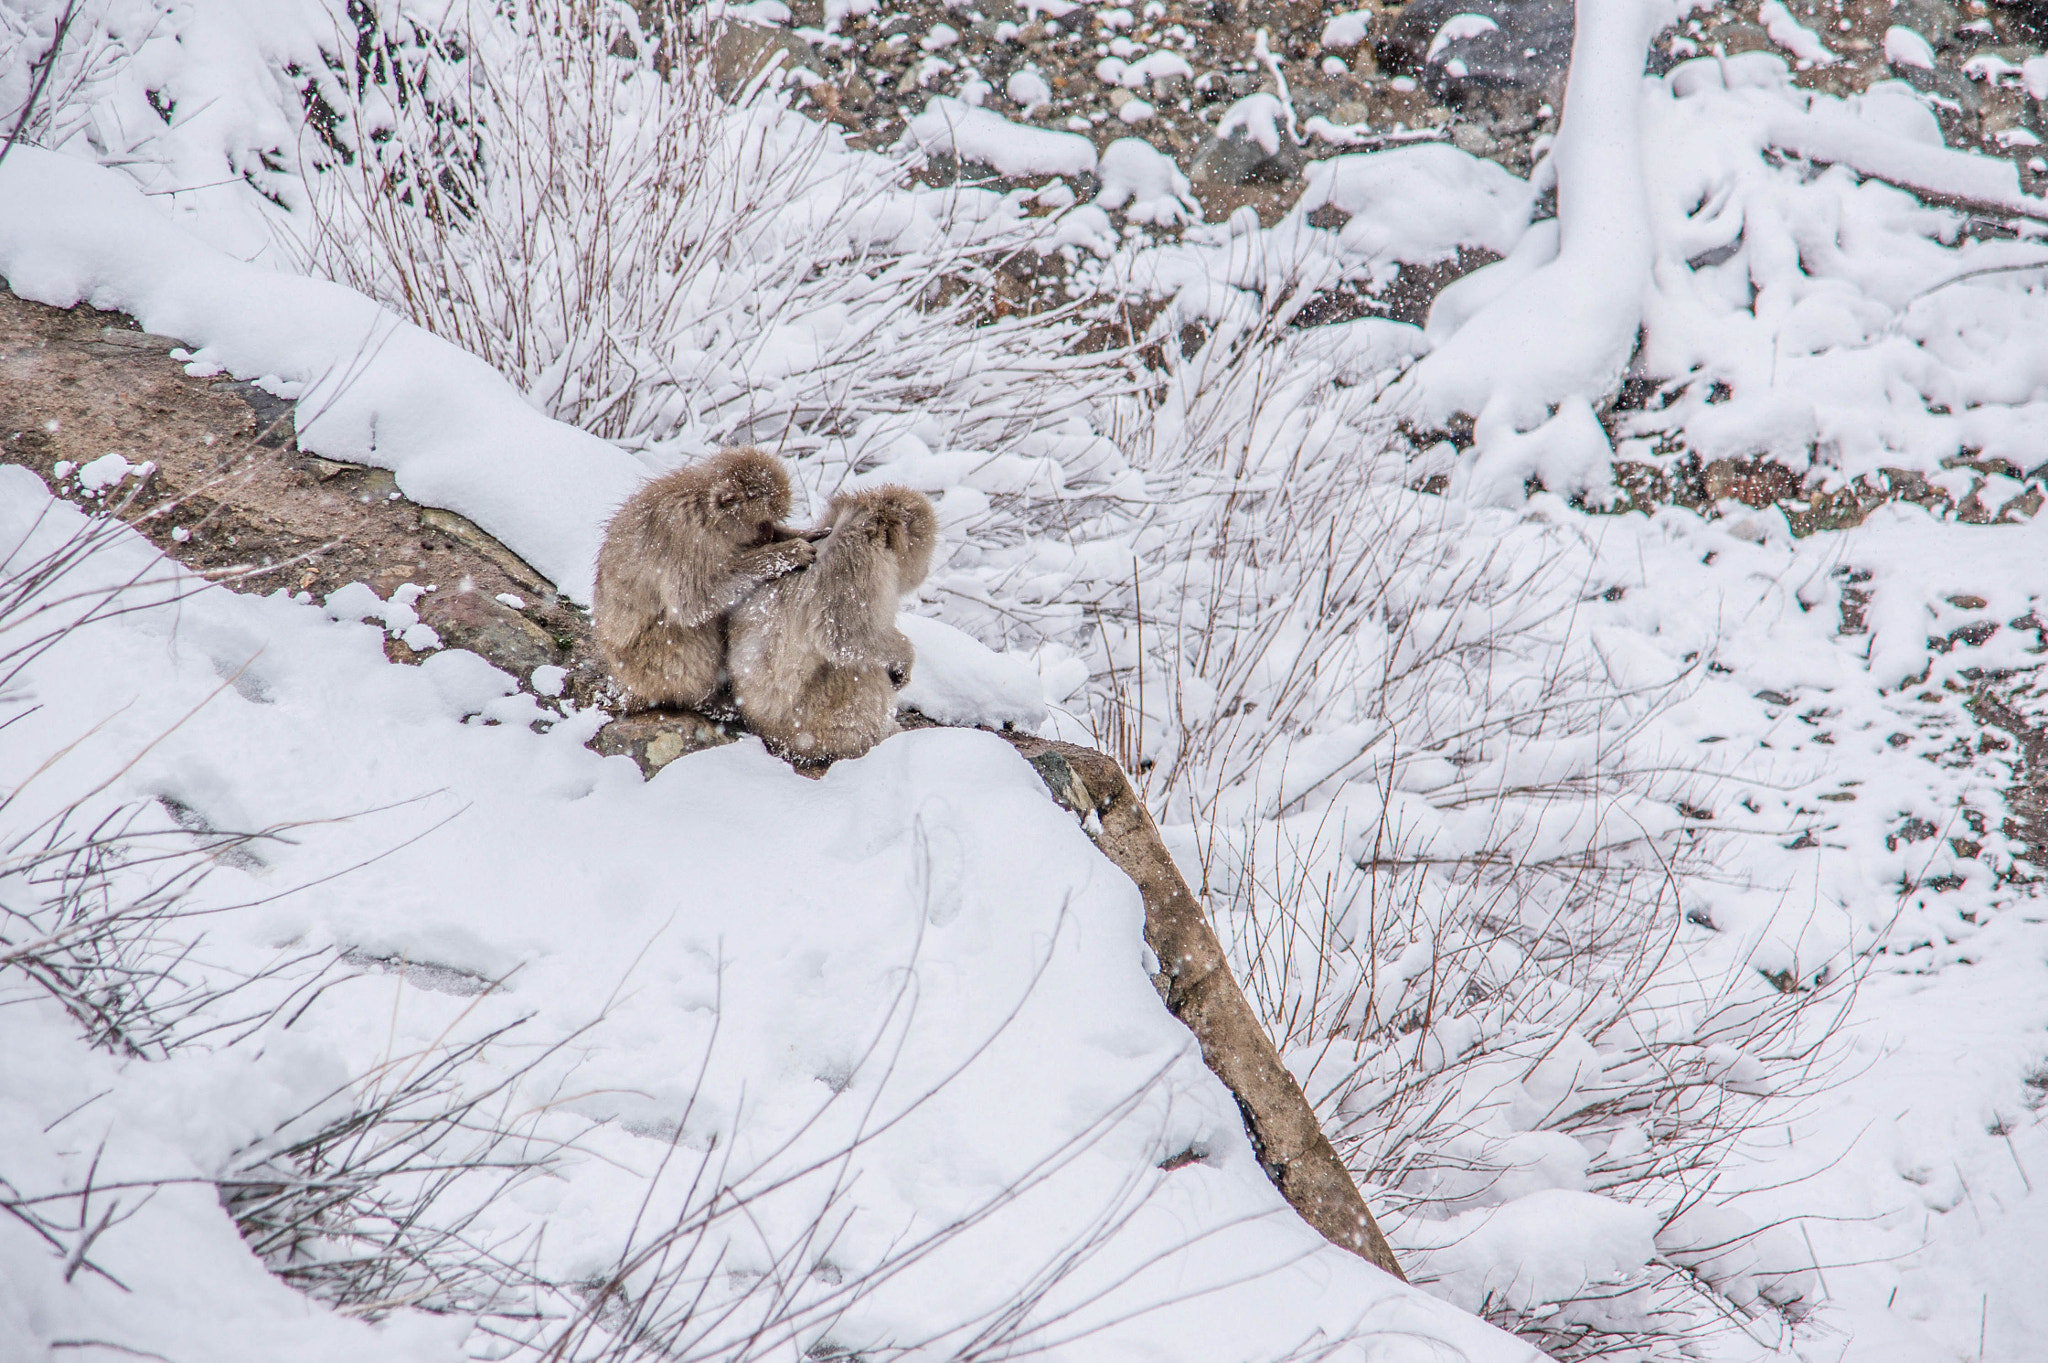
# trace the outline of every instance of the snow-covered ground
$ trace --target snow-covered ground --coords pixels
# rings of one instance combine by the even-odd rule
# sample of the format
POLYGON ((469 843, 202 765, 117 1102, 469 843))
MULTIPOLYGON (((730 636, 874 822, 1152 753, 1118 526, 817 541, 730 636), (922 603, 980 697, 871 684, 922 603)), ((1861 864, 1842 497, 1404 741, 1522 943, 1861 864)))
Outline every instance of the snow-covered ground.
MULTIPOLYGON (((1004 745, 984 734, 919 731, 809 784, 748 743, 680 760, 651 781, 580 746, 600 717, 557 713, 467 653, 387 665, 376 630, 307 603, 184 586, 143 542, 116 535, 41 600, 160 599, 33 653, 1 693, 8 857, 143 803, 108 892, 129 897, 210 846, 212 871, 144 940, 204 1006, 135 1054, 89 1045, 56 1005, 10 993, 0 1057, 2 1328, 33 1357, 115 1347, 187 1358, 503 1357, 564 1319, 681 1357, 914 1357, 1515 1359, 1529 1347, 1461 1314, 1478 1311, 1551 1348, 1724 1358, 2025 1360, 2048 1327, 2039 1176, 2048 1177, 2048 925, 2005 821, 2022 750, 1981 718, 1984 694, 2027 710, 2048 580, 2036 521, 1978 526, 1901 501, 1800 539, 1775 506, 1614 513, 1613 466, 1777 457, 1828 490, 1895 470, 1996 513, 2043 463, 2043 239, 2015 185, 2009 165, 1945 150, 1925 101, 1900 84, 1841 100, 1795 90, 1783 63, 1754 55, 1635 77, 1652 12, 1589 0, 1556 154, 1527 182, 1445 145, 1324 161, 1294 213, 1163 231, 1187 207, 1168 170, 1126 152, 1109 208, 1031 189, 923 189, 768 101, 730 115, 676 102, 646 71, 566 67, 544 94, 607 92, 609 173, 674 187, 646 139, 691 128, 730 231, 710 249, 592 281, 557 267, 606 205, 543 195, 513 277, 501 237, 378 232, 362 166, 394 164, 432 103, 348 80, 358 35, 339 5, 104 2, 36 139, 0 163, 0 272, 23 297, 121 308, 218 366, 300 398, 305 449, 390 466, 410 496, 469 514, 577 596, 604 511, 636 477, 734 439, 776 440, 813 503, 841 482, 904 481, 936 495, 947 547, 914 610, 1014 654, 992 701, 1026 715, 1034 669, 1059 733, 1101 743, 1132 767, 1260 1007, 1423 1291, 1404 1290, 1308 1233, 1261 1175, 1232 1105, 1146 982, 1137 901, 1004 745), (458 1177, 420 1223, 461 1227, 423 1261, 491 1263, 541 1324, 464 1278, 315 1306, 241 1249, 214 1185, 276 1180, 293 1140, 395 1092, 427 1109, 488 1095, 443 1151, 507 1163, 458 1177), (1070 318, 964 325, 932 287, 1013 249, 1070 261, 1074 290, 1168 298, 1162 354, 1073 353, 1070 318), (1312 292, 1464 248, 1503 255, 1443 293, 1428 324, 1283 325, 1312 292), (495 370, 307 268, 400 303, 398 242, 433 246, 443 292, 414 315, 489 354, 495 370), (509 277, 530 308, 463 318, 509 277), (315 137, 300 84, 347 117, 315 137), (1468 442, 1424 436, 1460 410, 1479 418, 1468 442), (1970 201, 1976 217, 1872 177, 1970 201), (1629 375, 1655 395, 1607 410, 1629 375)), ((24 472, 0 469, 0 546, 14 575, 82 524, 24 472)), ((22 97, 56 3, 1 12, 0 110, 22 97)), ((394 68, 439 80, 462 66, 395 6, 375 6, 394 68)), ((937 106, 917 142, 958 135, 1030 159, 984 111, 937 106)), ((4 882, 8 908, 51 926, 52 863, 4 882)), ((484 25, 461 50, 520 72, 518 31, 484 25)), ((332 1287, 333 1219, 285 1272, 332 1287)), ((475 201, 507 213, 532 163, 511 158, 475 201)), ((1 602, 2 655, 50 621, 1 602)), ((618 239, 657 252, 671 226, 623 216, 618 239)), ((488 108, 519 109, 536 88, 504 76, 488 108)), ((969 718, 971 683, 933 700, 969 718)))

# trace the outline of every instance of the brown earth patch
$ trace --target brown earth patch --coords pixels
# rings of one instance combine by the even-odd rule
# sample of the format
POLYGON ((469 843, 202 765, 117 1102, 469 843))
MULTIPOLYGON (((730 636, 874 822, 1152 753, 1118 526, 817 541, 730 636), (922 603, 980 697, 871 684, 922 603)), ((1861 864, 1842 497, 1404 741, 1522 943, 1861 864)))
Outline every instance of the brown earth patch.
MULTIPOLYGON (((144 332, 127 316, 88 308, 56 309, 22 299, 0 286, 0 461, 31 468, 62 497, 118 517, 186 567, 241 591, 303 593, 315 601, 352 582, 366 583, 385 599, 406 582, 428 589, 415 608, 446 646, 473 650, 530 685, 533 668, 552 664, 568 669, 563 695, 582 705, 607 703, 607 679, 591 648, 587 615, 511 551, 458 514, 405 499, 389 471, 313 457, 297 448, 290 403, 245 382, 192 376, 171 354, 181 341, 144 332), (81 487, 71 469, 111 453, 154 469, 95 495, 81 487)), ((394 638, 385 647, 394 661, 415 662, 422 656, 394 638)))

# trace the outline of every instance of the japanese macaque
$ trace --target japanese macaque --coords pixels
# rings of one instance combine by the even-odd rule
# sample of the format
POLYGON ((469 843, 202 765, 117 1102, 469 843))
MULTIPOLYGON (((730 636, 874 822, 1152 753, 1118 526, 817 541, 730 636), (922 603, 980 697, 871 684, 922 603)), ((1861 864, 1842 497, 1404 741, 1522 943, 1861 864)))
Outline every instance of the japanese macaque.
POLYGON ((727 613, 761 586, 810 565, 817 552, 805 533, 779 524, 791 507, 790 480, 778 460, 760 450, 740 447, 651 480, 621 507, 609 524, 599 556, 593 604, 596 642, 612 675, 641 705, 714 709, 726 685, 727 613))
POLYGON ((826 532, 811 568, 769 582, 732 612, 730 626, 730 664, 734 697, 744 723, 775 751, 800 767, 860 756, 895 731, 895 692, 909 681, 915 649, 893 623, 900 597, 922 581, 930 566, 938 529, 935 512, 925 496, 907 488, 888 486, 833 497, 820 528, 826 532))

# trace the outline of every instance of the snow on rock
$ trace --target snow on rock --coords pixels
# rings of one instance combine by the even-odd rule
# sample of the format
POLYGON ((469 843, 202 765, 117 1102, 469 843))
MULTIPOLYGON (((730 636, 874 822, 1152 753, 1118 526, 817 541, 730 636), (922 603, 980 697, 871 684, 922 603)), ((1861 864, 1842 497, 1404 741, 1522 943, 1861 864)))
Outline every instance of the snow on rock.
POLYGON ((391 469, 408 498, 457 511, 492 533, 578 601, 588 601, 603 524, 647 473, 637 460, 612 445, 539 414, 503 377, 475 357, 399 319, 349 288, 242 264, 199 241, 114 171, 26 146, 16 146, 0 166, 0 272, 20 296, 64 308, 82 301, 131 314, 151 331, 197 346, 197 355, 244 379, 270 375, 305 387, 296 412, 299 445, 312 453, 391 469))
POLYGON ((911 641, 917 653, 909 682, 898 694, 899 703, 944 724, 1034 728, 1044 722, 1048 714, 1037 667, 1023 656, 995 652, 962 631, 935 619, 905 614, 897 616, 897 626, 911 641))
POLYGON ((1901 25, 1893 25, 1886 31, 1884 42, 1884 52, 1887 62, 1894 66, 1930 71, 1935 69, 1934 51, 1927 39, 1912 29, 1901 25))
POLYGON ((1454 254, 1460 246, 1473 245, 1504 254, 1513 249, 1527 228, 1534 196, 1528 183, 1494 163, 1445 144, 1431 143, 1373 152, 1342 155, 1311 163, 1303 170, 1307 185, 1295 211, 1303 217, 1327 204, 1351 215, 1338 234, 1341 249, 1378 259, 1426 262, 1454 254))
POLYGON ((415 605, 426 590, 409 582, 395 590, 388 601, 377 597, 373 589, 360 582, 353 582, 327 595, 325 610, 333 619, 357 621, 376 619, 414 651, 423 652, 440 647, 439 634, 420 620, 415 605))
POLYGON ((1326 48, 1352 48, 1364 42, 1369 38, 1373 11, 1362 10, 1346 12, 1336 15, 1327 20, 1321 33, 1320 44, 1326 48))
MULTIPOLYGON (((922 112, 909 120, 905 141, 924 153, 952 155, 964 161, 989 165, 1002 175, 1015 178, 1093 173, 1097 157, 1089 138, 1016 124, 990 110, 975 108, 949 96, 934 96, 922 112)), ((1037 98, 1035 88, 1023 92, 1037 98)), ((1019 102, 1017 90, 1010 97, 1019 102)))
POLYGON ((875 13, 879 7, 879 0, 824 0, 824 32, 835 33, 840 31, 845 19, 875 13))
POLYGON ((1813 65, 1829 65, 1839 60, 1815 31, 1800 23, 1781 0, 1761 0, 1757 18, 1764 26, 1771 40, 1803 62, 1813 65))
POLYGON ((1097 78, 1105 83, 1135 90, 1144 88, 1148 83, 1177 77, 1190 78, 1195 74, 1192 66, 1178 54, 1166 51, 1155 51, 1129 63, 1113 55, 1098 62, 1096 69, 1097 78))
POLYGON ((1860 121, 1869 124, 1891 137, 1911 143, 1937 148, 1945 146, 1938 117, 1922 96, 1903 80, 1888 80, 1874 83, 1862 92, 1845 101, 1846 108, 1860 121))
MULTIPOLYGON (((222 865, 196 889, 209 942, 188 971, 210 977, 276 965, 278 943, 429 963, 505 983, 467 998, 415 986, 401 973, 333 981, 293 1005, 291 1024, 189 1061, 115 1063, 62 1042, 71 1022, 47 1004, 9 1011, 25 1043, 0 1056, 0 1124, 13 1180, 74 1189, 103 1147, 102 1172, 190 1179, 107 1232, 94 1254, 133 1275, 128 1296, 90 1279, 66 1286, 62 1258, 10 1220, 0 1227, 0 1333, 34 1357, 54 1338, 116 1338, 130 1350, 222 1360, 459 1357, 466 1319, 397 1316, 378 1332, 309 1304, 258 1270, 204 1179, 331 1081, 518 1023, 517 1058, 481 1062, 526 1139, 555 1160, 548 1176, 516 1178, 465 1229, 553 1282, 582 1282, 616 1257, 636 1225, 668 1225, 697 1184, 748 1198, 744 1214, 713 1218, 675 1300, 705 1293, 703 1357, 728 1357, 719 1330, 746 1338, 761 1272, 803 1263, 778 1289, 811 1311, 791 1350, 953 1359, 1021 1292, 1017 1348, 1086 1340, 1076 1358, 1287 1358, 1308 1337, 1330 1358, 1529 1363, 1533 1350, 1320 1240, 1279 1197, 1246 1139, 1238 1109, 1148 980, 1140 899, 1002 739, 959 729, 907 732, 810 782, 750 741, 682 757, 645 783, 631 761, 588 752, 589 716, 540 723, 464 716, 509 680, 458 652, 410 668, 386 662, 378 634, 282 596, 240 596, 189 581, 136 536, 120 531, 66 586, 111 588, 137 577, 186 582, 182 601, 113 615, 42 652, 14 684, 40 706, 37 724, 0 726, 0 770, 27 771, 77 740, 10 812, 32 822, 81 794, 96 812, 156 796, 295 830, 256 866, 222 865), (266 691, 262 703, 220 688, 219 658, 255 652, 266 691)), ((83 523, 24 470, 0 468, 0 544, 41 553, 83 523)), ((906 619, 941 662, 967 651, 906 619)))
POLYGON ((1278 153, 1284 135, 1283 126, 1291 115, 1290 110, 1275 95, 1262 91, 1247 96, 1234 102, 1217 122, 1215 134, 1219 142, 1240 134, 1247 140, 1257 145, 1270 156, 1278 153))
POLYGON ((1427 50, 1426 59, 1433 64, 1445 49, 1454 43, 1482 37, 1489 33, 1500 32, 1499 24, 1485 15, 1467 13, 1454 15, 1439 27, 1427 50))
POLYGON ((151 461, 132 464, 118 452, 110 452, 76 467, 75 477, 81 490, 95 496, 100 496, 132 475, 144 479, 155 469, 151 461))
POLYGON ((1093 202, 1107 209, 1121 209, 1129 221, 1168 226, 1199 217, 1200 211, 1187 177, 1181 172, 1173 159, 1141 138, 1129 137, 1112 142, 1101 154, 1098 171, 1102 186, 1093 202))
POLYGON ((1034 110, 1051 104, 1052 91, 1045 79, 1034 67, 1024 67, 1011 74, 1005 84, 1005 93, 1008 99, 1022 107, 1028 117, 1034 110))

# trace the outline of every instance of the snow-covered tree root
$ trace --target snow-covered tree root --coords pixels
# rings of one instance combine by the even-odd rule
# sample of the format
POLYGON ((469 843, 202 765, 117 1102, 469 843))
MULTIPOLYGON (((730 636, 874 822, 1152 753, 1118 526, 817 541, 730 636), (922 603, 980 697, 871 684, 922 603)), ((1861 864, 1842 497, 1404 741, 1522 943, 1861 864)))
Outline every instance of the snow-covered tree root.
POLYGON ((1612 450, 1594 412, 1624 371, 1636 343, 1654 256, 1644 178, 1640 124, 1644 50, 1663 12, 1661 0, 1579 0, 1568 86, 1556 144, 1544 168, 1557 187, 1558 226, 1554 256, 1505 287, 1414 368, 1407 398, 1425 424, 1439 427, 1460 411, 1476 418, 1476 447, 1454 479, 1461 493, 1481 503, 1518 501, 1525 481, 1538 476, 1552 491, 1568 495, 1608 487, 1612 450))

